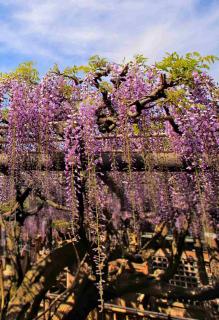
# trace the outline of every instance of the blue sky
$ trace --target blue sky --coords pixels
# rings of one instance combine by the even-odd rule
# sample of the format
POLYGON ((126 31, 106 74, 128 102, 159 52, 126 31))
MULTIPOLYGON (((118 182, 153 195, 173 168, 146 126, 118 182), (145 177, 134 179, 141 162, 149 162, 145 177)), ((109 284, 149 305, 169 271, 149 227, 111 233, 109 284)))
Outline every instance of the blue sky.
MULTIPOLYGON (((114 61, 121 62, 125 56, 128 60, 136 53, 143 54, 149 58, 151 62, 159 60, 165 53, 175 51, 182 53, 193 51, 198 51, 202 54, 210 54, 219 55, 219 0, 76 0, 0 0, 0 71, 7 71, 11 70, 23 61, 31 60, 36 62, 38 68, 42 74, 55 63, 58 63, 61 67, 85 63, 91 55, 98 54, 114 61)), ((219 62, 211 70, 212 75, 219 81, 219 62)))

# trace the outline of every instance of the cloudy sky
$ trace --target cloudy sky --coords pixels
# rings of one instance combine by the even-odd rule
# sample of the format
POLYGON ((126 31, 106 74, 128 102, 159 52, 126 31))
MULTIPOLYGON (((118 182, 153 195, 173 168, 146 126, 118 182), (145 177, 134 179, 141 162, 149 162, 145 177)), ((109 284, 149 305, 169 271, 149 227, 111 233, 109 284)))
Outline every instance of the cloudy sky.
MULTIPOLYGON (((135 54, 140 53, 153 60, 157 61, 167 52, 175 51, 182 53, 193 51, 198 51, 202 54, 214 54, 219 56, 219 0, 13 0, 0 0, 0 71, 6 71, 10 70, 22 62, 31 60, 37 63, 39 69, 42 74, 56 62, 62 67, 75 64, 81 64, 86 62, 89 56, 96 54, 106 57, 111 60, 121 62, 124 57, 130 58, 135 54)), ((210 70, 214 77, 219 81, 219 62, 210 70)))

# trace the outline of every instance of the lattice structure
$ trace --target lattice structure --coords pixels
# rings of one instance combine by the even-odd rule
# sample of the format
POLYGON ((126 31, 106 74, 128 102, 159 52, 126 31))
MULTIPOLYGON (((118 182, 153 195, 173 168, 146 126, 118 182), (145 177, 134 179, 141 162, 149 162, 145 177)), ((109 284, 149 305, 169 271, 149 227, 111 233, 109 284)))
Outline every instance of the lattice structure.
MULTIPOLYGON (((157 299, 155 303, 157 309, 153 310, 154 304, 148 306, 151 310, 143 310, 141 305, 139 309, 131 308, 129 302, 127 306, 117 305, 106 305, 105 315, 101 319, 129 320, 134 319, 192 319, 208 319, 218 319, 219 314, 218 309, 218 301, 206 302, 201 302, 179 299, 175 301, 161 300, 157 299), (206 312, 211 311, 211 315, 206 312)), ((201 286, 197 257, 194 250, 188 250, 183 253, 181 261, 174 276, 168 283, 181 287, 190 288, 196 288, 201 286)), ((168 266, 168 259, 160 248, 152 258, 149 264, 149 273, 153 273, 157 270, 165 270, 168 266)), ((203 252, 206 270, 210 284, 212 284, 211 272, 209 265, 209 258, 207 252, 203 252)), ((94 316, 89 319, 95 320, 100 318, 94 316)))
MULTIPOLYGON (((174 276, 169 282, 174 285, 181 286, 187 288, 193 288, 197 287, 200 283, 199 275, 198 270, 197 261, 196 261, 192 259, 182 259, 182 260, 179 265, 177 272, 174 276)), ((167 268, 168 264, 168 260, 166 257, 162 256, 157 256, 157 255, 152 258, 152 261, 151 266, 154 271, 158 269, 160 269, 164 270, 167 268)))

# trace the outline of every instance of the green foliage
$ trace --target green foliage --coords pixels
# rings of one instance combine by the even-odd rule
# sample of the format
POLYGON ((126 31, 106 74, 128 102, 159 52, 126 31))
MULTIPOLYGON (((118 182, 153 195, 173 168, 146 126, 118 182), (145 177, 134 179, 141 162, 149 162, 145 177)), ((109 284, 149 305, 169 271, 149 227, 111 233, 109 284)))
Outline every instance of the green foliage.
POLYGON ((0 214, 6 213, 7 212, 11 210, 15 202, 15 199, 11 199, 11 200, 1 204, 0 207, 0 214))
POLYGON ((15 70, 9 73, 0 73, 0 80, 15 79, 25 81, 29 83, 35 83, 39 81, 39 75, 38 70, 34 67, 34 63, 32 61, 28 61, 20 64, 18 66, 15 70))
POLYGON ((100 91, 104 92, 102 91, 112 92, 113 88, 112 84, 106 81, 101 81, 99 84, 100 91))
MULTIPOLYGON (((102 69, 106 67, 107 61, 105 58, 101 58, 101 57, 97 55, 94 55, 89 58, 88 63, 87 65, 80 65, 78 66, 74 65, 71 67, 67 67, 63 70, 62 74, 67 77, 71 78, 72 77, 77 77, 81 74, 85 74, 89 72, 94 72, 102 69)), ((52 72, 59 73, 60 73, 59 67, 56 63, 52 69, 52 72)))
MULTIPOLYGON (((67 67, 62 71, 64 72, 60 72, 60 70, 57 64, 55 64, 51 70, 51 72, 53 72, 57 74, 61 74, 65 76, 66 78, 75 79, 73 78, 77 79, 77 75, 78 71, 79 68, 75 65, 74 65, 71 67, 67 67)), ((60 90, 62 93, 64 98, 68 99, 67 100, 71 98, 73 90, 72 85, 65 83, 60 89, 60 90)))
POLYGON ((71 99, 72 94, 73 90, 72 86, 67 84, 63 85, 60 89, 60 90, 62 93, 64 98, 68 100, 71 99))
POLYGON ((0 212, 1 214, 7 212, 11 210, 11 204, 7 204, 9 203, 5 204, 2 204, 0 207, 0 212))
POLYGON ((170 78, 174 81, 180 81, 183 83, 190 83, 193 78, 192 74, 194 71, 199 72, 203 72, 203 69, 209 69, 210 64, 215 62, 219 58, 213 55, 201 56, 198 52, 188 53, 184 56, 180 56, 178 53, 174 52, 175 53, 169 53, 165 56, 161 62, 156 63, 156 67, 169 74, 170 78))
POLYGON ((51 70, 53 72, 57 74, 61 74, 60 73, 68 77, 76 77, 78 72, 80 71, 80 66, 73 65, 72 67, 66 67, 61 73, 60 70, 57 64, 55 64, 51 70))
POLYGON ((138 125, 139 124, 135 123, 133 125, 133 131, 134 135, 139 135, 140 134, 140 130, 138 125))
POLYGON ((179 89, 177 90, 166 90, 166 94, 167 98, 166 97, 165 101, 176 105, 179 103, 180 100, 181 103, 184 102, 186 103, 187 101, 185 97, 186 97, 186 94, 184 89, 179 89))
MULTIPOLYGON (((181 57, 178 53, 174 52, 172 53, 167 53, 165 57, 161 61, 156 63, 156 67, 161 70, 167 73, 173 81, 179 82, 181 83, 190 84, 193 79, 192 73, 196 71, 200 73, 205 69, 209 69, 210 64, 214 63, 217 60, 219 60, 217 56, 211 55, 203 56, 197 52, 188 53, 181 57)), ((62 74, 68 77, 77 77, 81 75, 85 74, 89 72, 95 72, 104 69, 106 66, 108 61, 104 58, 97 55, 93 55, 88 59, 88 64, 84 65, 74 65, 70 67, 66 67, 63 71, 62 74)), ((39 74, 32 61, 28 61, 20 64, 15 70, 9 73, 0 73, 0 80, 14 79, 23 80, 30 83, 37 83, 39 80, 39 74)), ((129 63, 136 63, 142 67, 146 70, 148 68, 147 61, 148 59, 141 54, 138 54, 134 56, 134 60, 129 63)), ((101 84, 102 90, 111 90, 111 87, 107 81, 103 81, 101 84)), ((59 67, 56 63, 51 71, 56 73, 60 73, 59 67)))
POLYGON ((102 58, 98 55, 94 55, 90 57, 88 61, 88 65, 90 69, 90 71, 95 71, 99 69, 105 68, 107 63, 107 60, 104 58, 102 58))
POLYGON ((164 123, 160 122, 152 122, 150 125, 150 130, 157 131, 157 132, 161 132, 164 128, 164 123))
POLYGON ((141 54, 138 54, 134 56, 134 61, 139 65, 144 66, 142 67, 147 67, 147 64, 146 64, 148 60, 149 59, 145 57, 141 54))
POLYGON ((71 223, 64 220, 54 220, 52 223, 52 227, 56 229, 64 229, 62 228, 66 229, 70 227, 71 225, 71 223))
POLYGON ((8 120, 8 116, 9 110, 6 108, 2 108, 1 111, 1 118, 6 121, 8 120))

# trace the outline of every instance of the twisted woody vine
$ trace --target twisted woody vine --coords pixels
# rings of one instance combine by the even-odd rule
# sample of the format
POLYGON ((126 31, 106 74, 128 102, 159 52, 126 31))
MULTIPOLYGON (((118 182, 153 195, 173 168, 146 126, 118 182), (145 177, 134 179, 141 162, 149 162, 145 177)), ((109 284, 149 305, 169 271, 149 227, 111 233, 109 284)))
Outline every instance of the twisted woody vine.
POLYGON ((219 159, 218 155, 219 135, 219 87, 208 73, 209 65, 218 59, 213 56, 203 56, 196 52, 181 56, 176 53, 166 55, 161 62, 150 65, 143 56, 137 55, 130 61, 118 65, 98 56, 91 57, 86 66, 74 66, 62 70, 56 65, 41 79, 32 63, 23 63, 13 72, 0 74, 0 207, 1 253, 1 319, 29 320, 38 318, 40 305, 46 295, 57 282, 57 278, 67 266, 75 276, 73 285, 65 290, 61 304, 73 296, 74 300, 67 312, 61 314, 58 307, 53 314, 59 319, 86 319, 90 311, 96 308, 101 312, 106 301, 136 292, 158 298, 206 301, 218 298, 219 273, 218 268, 218 245, 216 237, 219 219, 219 159), (201 287, 190 289, 172 285, 169 281, 175 274, 184 250, 185 238, 189 235, 201 245, 203 237, 210 257, 210 266, 213 280, 211 286, 204 272, 200 273, 201 287), (158 249, 163 247, 168 235, 173 235, 167 254, 168 266, 166 270, 154 273, 129 272, 133 263, 147 264, 158 249), (140 240, 142 234, 150 232, 154 235, 143 245, 140 240), (131 245, 131 236, 136 238, 135 244, 131 245), (121 268, 121 259, 128 267, 121 268))

